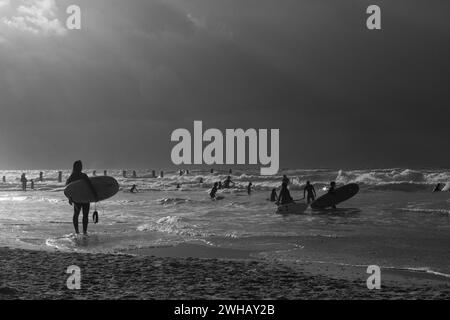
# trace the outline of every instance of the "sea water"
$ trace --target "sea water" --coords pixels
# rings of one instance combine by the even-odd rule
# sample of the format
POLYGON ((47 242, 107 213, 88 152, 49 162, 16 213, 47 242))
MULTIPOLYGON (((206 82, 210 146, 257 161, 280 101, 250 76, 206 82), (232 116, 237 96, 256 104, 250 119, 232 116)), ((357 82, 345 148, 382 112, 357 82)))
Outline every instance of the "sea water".
MULTIPOLYGON (((99 215, 99 224, 93 224, 90 216, 89 237, 78 237, 73 234, 72 216, 73 210, 63 193, 64 182, 58 183, 58 170, 43 170, 44 180, 40 183, 38 171, 0 171, 0 176, 6 176, 6 183, 0 183, 0 246, 45 250, 120 253, 139 248, 171 247, 181 244, 198 244, 209 248, 247 250, 254 258, 289 262, 296 261, 361 266, 377 264, 381 267, 422 271, 450 278, 450 192, 431 192, 436 184, 450 182, 450 171, 436 169, 417 170, 395 168, 371 170, 285 170, 274 176, 260 176, 257 170, 234 171, 232 177, 236 188, 218 191, 225 199, 213 202, 207 194, 213 183, 226 179, 227 172, 211 173, 193 170, 187 175, 179 176, 178 171, 166 172, 163 178, 153 178, 150 170, 137 170, 137 178, 122 178, 122 170, 108 170, 108 174, 117 178, 122 188, 117 195, 96 205, 99 215), (279 188, 283 173, 291 177, 290 192, 295 199, 303 198, 303 187, 307 179, 314 184, 319 196, 330 181, 336 181, 338 185, 354 182, 360 184, 360 192, 353 198, 339 205, 337 209, 318 212, 307 209, 303 215, 277 215, 274 203, 268 201, 271 189, 279 188), (35 190, 21 191, 20 176, 22 172, 26 173, 27 179, 35 179, 35 190), (248 196, 246 188, 249 182, 253 183, 253 192, 248 196), (137 185, 138 193, 127 192, 133 184, 137 185)), ((63 171, 64 180, 71 172, 63 171)))

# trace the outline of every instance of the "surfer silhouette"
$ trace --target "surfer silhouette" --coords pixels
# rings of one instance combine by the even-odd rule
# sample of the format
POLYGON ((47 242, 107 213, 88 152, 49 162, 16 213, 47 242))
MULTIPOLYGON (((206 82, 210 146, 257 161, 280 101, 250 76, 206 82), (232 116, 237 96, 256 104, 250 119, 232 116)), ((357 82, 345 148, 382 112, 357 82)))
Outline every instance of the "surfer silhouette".
POLYGON ((27 185, 27 181, 28 181, 25 175, 25 174, 24 172, 21 176, 21 179, 20 180, 22 184, 22 190, 25 191, 26 191, 27 185))
POLYGON ((214 185, 210 192, 210 196, 213 200, 216 196, 216 195, 218 188, 218 183, 216 183, 218 182, 214 183, 214 185))
MULTIPOLYGON (((336 185, 336 184, 333 180, 331 183, 330 181, 330 186, 327 193, 330 194, 334 195, 336 192, 335 193, 336 185)), ((332 208, 335 209, 336 209, 336 205, 332 205, 332 208)))
POLYGON ((138 192, 136 185, 137 184, 133 184, 130 190, 130 193, 133 193, 138 192))
POLYGON ((223 188, 227 188, 234 187, 235 183, 232 181, 230 176, 227 176, 227 177, 223 184, 223 188))
POLYGON ((278 198, 277 204, 286 204, 294 202, 287 187, 287 183, 283 182, 282 185, 278 198))
POLYGON ((275 187, 274 189, 272 189, 270 197, 270 201, 272 202, 276 202, 278 198, 275 187))
MULTIPOLYGON (((69 204, 73 205, 74 208, 73 223, 76 234, 79 234, 78 219, 81 209, 83 213, 83 217, 82 221, 83 225, 83 234, 87 235, 87 230, 88 226, 89 218, 90 203, 73 203, 71 199, 69 199, 69 204)), ((82 162, 79 160, 74 162, 72 172, 69 178, 67 179, 66 184, 67 185, 75 181, 82 180, 86 181, 93 194, 96 200, 98 199, 98 195, 89 178, 86 174, 82 172, 82 162)))
POLYGON ((252 184, 250 181, 247 187, 247 191, 248 195, 250 195, 252 190, 251 191, 252 185, 252 184))
POLYGON ((311 183, 310 185, 310 181, 307 181, 306 184, 305 188, 304 186, 303 198, 305 198, 305 194, 307 194, 307 203, 309 203, 315 200, 316 194, 314 187, 311 183))

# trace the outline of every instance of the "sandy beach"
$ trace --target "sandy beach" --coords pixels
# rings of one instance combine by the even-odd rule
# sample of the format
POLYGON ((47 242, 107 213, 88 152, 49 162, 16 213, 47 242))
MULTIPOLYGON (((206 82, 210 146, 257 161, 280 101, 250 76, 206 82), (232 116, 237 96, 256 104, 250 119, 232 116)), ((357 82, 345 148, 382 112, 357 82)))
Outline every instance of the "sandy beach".
POLYGON ((383 283, 381 290, 368 290, 364 282, 357 280, 339 279, 326 275, 312 274, 305 268, 247 259, 241 260, 167 257, 53 252, 0 248, 0 299, 7 299, 449 299, 450 289, 448 283, 428 283, 409 285, 407 281, 390 281, 383 283), (69 290, 66 286, 67 277, 66 270, 69 265, 78 265, 81 269, 81 290, 69 290))

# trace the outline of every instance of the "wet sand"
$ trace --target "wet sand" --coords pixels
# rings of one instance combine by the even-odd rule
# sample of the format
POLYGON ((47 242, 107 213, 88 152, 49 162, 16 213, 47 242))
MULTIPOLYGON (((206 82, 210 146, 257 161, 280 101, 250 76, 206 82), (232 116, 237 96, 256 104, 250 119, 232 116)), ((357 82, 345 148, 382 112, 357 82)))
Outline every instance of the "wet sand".
POLYGON ((389 281, 383 284, 381 290, 368 290, 365 281, 331 277, 331 271, 323 274, 311 273, 306 266, 289 266, 274 262, 268 262, 249 259, 229 259, 158 256, 148 256, 72 253, 37 251, 4 248, 0 248, 0 299, 7 299, 450 299, 450 286, 444 282, 413 284, 407 281, 389 281), (67 266, 76 265, 81 268, 81 290, 67 290, 66 281, 69 276, 66 272, 67 266))

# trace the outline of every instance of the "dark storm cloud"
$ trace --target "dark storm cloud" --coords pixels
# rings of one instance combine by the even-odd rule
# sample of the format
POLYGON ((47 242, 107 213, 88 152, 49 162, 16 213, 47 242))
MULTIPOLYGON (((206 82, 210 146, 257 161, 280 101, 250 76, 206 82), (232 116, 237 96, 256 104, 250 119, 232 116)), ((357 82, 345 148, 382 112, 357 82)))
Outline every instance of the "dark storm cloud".
MULTIPOLYGON (((79 1, 83 15, 83 30, 64 34, 36 35, 0 26, 1 157, 2 166, 47 167, 63 167, 74 158, 90 159, 90 164, 101 166, 161 166, 170 164, 170 132, 179 127, 191 128, 193 120, 203 120, 205 126, 222 128, 244 127, 281 128, 281 165, 298 167, 405 166, 445 165, 450 159, 450 152, 441 148, 450 135, 450 128, 446 123, 449 116, 449 26, 446 15, 449 4, 441 1, 382 1, 382 31, 370 31, 365 28, 366 9, 370 1, 210 0, 116 1, 79 1)), ((58 2, 58 20, 64 24, 66 1, 58 2)))

